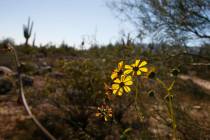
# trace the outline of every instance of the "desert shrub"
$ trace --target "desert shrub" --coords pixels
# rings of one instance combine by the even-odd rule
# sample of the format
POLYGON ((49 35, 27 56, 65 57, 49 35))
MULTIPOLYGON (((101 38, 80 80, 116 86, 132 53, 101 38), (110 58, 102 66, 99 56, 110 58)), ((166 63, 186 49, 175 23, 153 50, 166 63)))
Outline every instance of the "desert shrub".
POLYGON ((104 69, 103 64, 103 62, 99 59, 93 60, 86 59, 82 60, 77 60, 65 62, 64 63, 63 67, 62 65, 63 72, 64 72, 66 76, 65 79, 67 81, 64 81, 68 84, 68 88, 72 90, 76 90, 82 92, 83 94, 80 98, 81 102, 90 102, 95 103, 92 101, 88 99, 92 99, 91 98, 95 100, 97 94, 102 94, 102 93, 104 82, 105 80, 106 82, 109 77, 106 74, 107 69, 104 69))

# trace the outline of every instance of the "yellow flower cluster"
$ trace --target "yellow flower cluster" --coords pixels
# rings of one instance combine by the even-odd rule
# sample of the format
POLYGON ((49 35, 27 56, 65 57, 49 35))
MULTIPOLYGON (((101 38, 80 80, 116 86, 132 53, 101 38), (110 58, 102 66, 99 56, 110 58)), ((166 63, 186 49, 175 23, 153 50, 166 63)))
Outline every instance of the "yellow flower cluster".
POLYGON ((113 92, 113 94, 121 96, 124 92, 129 93, 131 90, 130 86, 133 84, 132 76, 138 76, 142 74, 142 72, 148 72, 148 68, 144 66, 148 65, 147 64, 146 60, 141 62, 138 58, 138 60, 136 60, 134 64, 128 65, 123 66, 125 65, 122 64, 125 62, 121 61, 118 63, 118 67, 115 69, 114 70, 111 75, 111 79, 113 80, 112 88, 113 92), (132 75, 129 75, 130 74, 132 75))
MULTIPOLYGON (((106 84, 104 84, 105 88, 105 91, 106 99, 111 100, 112 100, 112 94, 120 96, 122 96, 124 92, 128 94, 131 90, 131 86, 133 85, 133 81, 132 77, 134 76, 138 76, 142 74, 142 72, 148 72, 148 69, 145 67, 147 64, 146 60, 141 62, 138 58, 138 60, 136 60, 134 64, 128 65, 124 65, 124 62, 122 61, 119 62, 117 68, 115 69, 114 70, 111 75, 111 79, 113 80, 112 85, 111 87, 106 84)), ((112 117, 112 108, 105 104, 97 108, 96 118, 97 117, 102 118, 106 121, 110 120, 112 117)))

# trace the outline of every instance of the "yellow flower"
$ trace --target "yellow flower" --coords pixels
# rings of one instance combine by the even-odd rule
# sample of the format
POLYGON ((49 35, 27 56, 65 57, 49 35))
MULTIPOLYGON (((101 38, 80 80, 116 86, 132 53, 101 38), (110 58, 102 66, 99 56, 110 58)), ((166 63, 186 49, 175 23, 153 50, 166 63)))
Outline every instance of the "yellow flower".
POLYGON ((136 60, 134 64, 129 65, 125 65, 125 70, 124 74, 128 74, 132 73, 132 75, 141 75, 142 72, 148 72, 148 69, 144 66, 147 65, 147 62, 145 61, 140 62, 139 58, 138 60, 136 60))
POLYGON ((119 78, 118 77, 115 81, 114 79, 114 84, 112 84, 113 94, 116 94, 120 96, 122 95, 124 91, 128 93, 128 92, 132 91, 131 90, 129 86, 131 86, 133 83, 132 78, 133 77, 129 76, 122 75, 119 80, 119 78))
POLYGON ((120 61, 118 64, 118 68, 114 69, 113 73, 112 71, 111 79, 115 79, 119 77, 123 74, 123 61, 120 61))
POLYGON ((112 118, 112 108, 108 107, 110 106, 105 105, 101 105, 101 107, 99 107, 98 106, 97 113, 95 114, 97 118, 98 117, 102 118, 106 121, 107 121, 112 118))

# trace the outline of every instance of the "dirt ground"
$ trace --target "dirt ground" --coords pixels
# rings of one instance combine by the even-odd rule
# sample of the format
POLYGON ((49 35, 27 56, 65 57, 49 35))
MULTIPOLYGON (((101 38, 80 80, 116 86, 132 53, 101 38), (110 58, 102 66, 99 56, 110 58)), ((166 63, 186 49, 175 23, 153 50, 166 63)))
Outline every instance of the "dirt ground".
MULTIPOLYGON (((0 96, 0 140, 6 140, 7 136, 11 134, 15 128, 17 123, 30 119, 26 113, 23 106, 17 104, 17 95, 13 94, 9 95, 0 96)), ((183 108, 190 108, 188 107, 192 108, 187 110, 191 117, 197 120, 202 120, 206 121, 207 125, 210 121, 207 121, 209 119, 210 113, 210 103, 204 103, 200 102, 196 104, 192 104, 190 105, 183 102, 183 108)), ((180 75, 179 78, 185 81, 190 80, 199 87, 205 90, 206 92, 206 94, 210 94, 210 81, 208 81, 198 78, 200 77, 185 75, 180 75)), ((42 87, 39 85, 40 79, 38 78, 34 78, 38 80, 33 82, 36 84, 34 86, 38 89, 42 87), (39 81, 38 83, 36 82, 39 81)), ((196 103, 196 101, 191 101, 194 103, 196 103)), ((207 127, 209 126, 208 124, 207 127)))

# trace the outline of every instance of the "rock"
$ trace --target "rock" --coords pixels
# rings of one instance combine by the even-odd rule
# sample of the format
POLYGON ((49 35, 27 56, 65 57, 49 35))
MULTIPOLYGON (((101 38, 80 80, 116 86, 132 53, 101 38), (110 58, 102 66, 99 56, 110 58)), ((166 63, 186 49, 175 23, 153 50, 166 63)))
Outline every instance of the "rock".
POLYGON ((50 66, 41 66, 38 71, 38 74, 45 74, 51 72, 52 72, 52 67, 50 66))
POLYGON ((41 65, 44 66, 48 66, 47 62, 44 61, 44 63, 43 61, 41 65))
POLYGON ((15 75, 14 74, 14 72, 10 69, 4 66, 0 66, 0 77, 9 76, 15 75))
POLYGON ((50 66, 44 66, 46 67, 42 67, 42 70, 47 72, 51 72, 52 71, 52 67, 50 66))
POLYGON ((22 73, 32 74, 36 73, 39 69, 38 65, 37 65, 33 63, 21 63, 20 70, 18 70, 22 73))
POLYGON ((60 79, 65 77, 64 73, 58 72, 54 72, 52 73, 48 76, 52 76, 51 77, 56 79, 60 79))
POLYGON ((10 92, 13 88, 13 84, 10 80, 6 79, 0 79, 0 95, 4 95, 10 92))
POLYGON ((198 105, 194 105, 193 108, 194 109, 200 110, 201 108, 202 107, 198 105))
POLYGON ((33 77, 23 74, 22 77, 23 85, 26 86, 33 86, 33 81, 34 83, 33 77))

